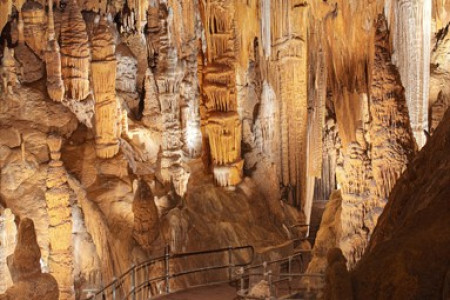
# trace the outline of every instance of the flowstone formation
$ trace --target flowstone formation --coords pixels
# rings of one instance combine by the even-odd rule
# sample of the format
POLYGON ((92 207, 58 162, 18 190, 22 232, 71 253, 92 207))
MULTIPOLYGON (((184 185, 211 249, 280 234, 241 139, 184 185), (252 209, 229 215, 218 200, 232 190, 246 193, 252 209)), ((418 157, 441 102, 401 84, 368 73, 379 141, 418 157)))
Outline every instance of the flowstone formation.
POLYGON ((55 279, 50 274, 42 273, 40 263, 41 253, 36 238, 33 221, 29 219, 25 218, 20 223, 17 240, 17 244, 13 254, 8 257, 8 265, 14 285, 6 290, 5 294, 0 294, 0 299, 5 300, 23 300, 27 299, 36 300, 50 300, 59 299, 58 285, 55 279))
POLYGON ((16 235, 17 233, 17 228, 15 222, 15 217, 12 213, 10 209, 6 209, 1 213, 0 218, 0 274, 3 279, 0 283, 0 293, 4 293, 12 284, 12 280, 7 266, 7 257, 13 253, 16 245, 17 239, 16 235))

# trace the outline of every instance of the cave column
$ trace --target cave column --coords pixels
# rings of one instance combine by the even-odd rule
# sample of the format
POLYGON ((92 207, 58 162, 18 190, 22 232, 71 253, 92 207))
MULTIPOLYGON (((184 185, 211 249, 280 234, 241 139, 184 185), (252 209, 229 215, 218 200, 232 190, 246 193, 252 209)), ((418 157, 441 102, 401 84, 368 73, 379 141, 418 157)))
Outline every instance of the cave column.
POLYGON ((119 139, 121 131, 122 116, 120 112, 120 107, 115 93, 116 73, 117 62, 114 55, 115 51, 115 46, 113 37, 107 24, 106 18, 103 18, 94 30, 94 35, 92 43, 92 61, 91 65, 95 102, 95 132, 96 130, 95 143, 96 155, 100 158, 112 158, 119 152, 119 139))
POLYGON ((45 195, 49 219, 49 232, 50 250, 48 262, 49 262, 49 273, 54 276, 58 283, 60 294, 60 299, 65 300, 75 299, 73 267, 73 245, 72 232, 73 228, 72 211, 70 200, 70 189, 67 182, 67 176, 66 171, 60 158, 61 154, 60 152, 62 140, 60 136, 50 135, 47 139, 47 144, 49 148, 51 159, 48 166, 46 183, 47 189, 45 195))

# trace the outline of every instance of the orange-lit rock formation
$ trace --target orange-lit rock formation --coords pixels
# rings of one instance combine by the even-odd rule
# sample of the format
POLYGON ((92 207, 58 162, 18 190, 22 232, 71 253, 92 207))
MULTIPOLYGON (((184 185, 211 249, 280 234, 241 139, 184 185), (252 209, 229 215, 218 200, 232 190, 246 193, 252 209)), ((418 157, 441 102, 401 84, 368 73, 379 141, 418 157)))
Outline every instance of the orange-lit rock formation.
POLYGON ((19 83, 16 71, 14 56, 14 49, 10 49, 7 47, 5 47, 3 54, 1 69, 1 79, 2 83, 1 84, 3 93, 7 94, 8 93, 12 93, 14 87, 19 84, 19 83))

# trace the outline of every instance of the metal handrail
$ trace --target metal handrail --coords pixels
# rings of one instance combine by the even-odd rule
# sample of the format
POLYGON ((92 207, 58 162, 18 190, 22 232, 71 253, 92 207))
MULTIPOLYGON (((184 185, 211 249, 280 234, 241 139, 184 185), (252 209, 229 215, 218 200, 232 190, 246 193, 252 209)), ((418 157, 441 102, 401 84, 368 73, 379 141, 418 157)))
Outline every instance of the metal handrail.
POLYGON ((106 299, 106 294, 110 288, 111 289, 113 300, 116 300, 116 289, 122 287, 126 279, 131 279, 131 290, 122 298, 127 299, 131 296, 133 300, 136 299, 136 293, 143 290, 146 287, 150 287, 152 282, 159 281, 165 281, 167 295, 176 291, 170 290, 169 281, 171 279, 189 274, 196 273, 205 272, 213 270, 218 270, 228 268, 229 270, 229 275, 228 280, 223 282, 232 282, 232 268, 248 266, 253 262, 255 250, 253 246, 248 245, 246 246, 231 246, 224 248, 193 252, 181 253, 170 253, 169 245, 165 247, 165 254, 148 260, 136 265, 134 265, 128 269, 120 276, 98 291, 88 299, 97 299, 98 295, 102 299, 106 299), (174 273, 170 273, 169 262, 170 260, 177 259, 199 255, 218 253, 223 253, 228 251, 228 264, 224 265, 204 267, 181 271, 174 273), (149 266, 158 262, 164 262, 164 274, 154 278, 145 278, 145 281, 137 285, 136 284, 136 271, 146 267, 148 273, 148 266, 149 266), (241 250, 246 250, 246 249, 250 250, 250 261, 236 264, 233 264, 233 257, 235 252, 241 250))

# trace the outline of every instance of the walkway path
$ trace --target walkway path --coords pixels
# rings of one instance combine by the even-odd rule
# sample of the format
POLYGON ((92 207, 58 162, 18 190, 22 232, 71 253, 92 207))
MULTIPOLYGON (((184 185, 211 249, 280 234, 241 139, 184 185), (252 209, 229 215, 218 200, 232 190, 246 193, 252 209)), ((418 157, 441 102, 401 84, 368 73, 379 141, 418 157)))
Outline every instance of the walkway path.
POLYGON ((236 288, 231 286, 227 284, 222 285, 203 287, 191 289, 179 292, 166 296, 158 297, 158 300, 219 300, 232 300, 237 298, 236 288))

